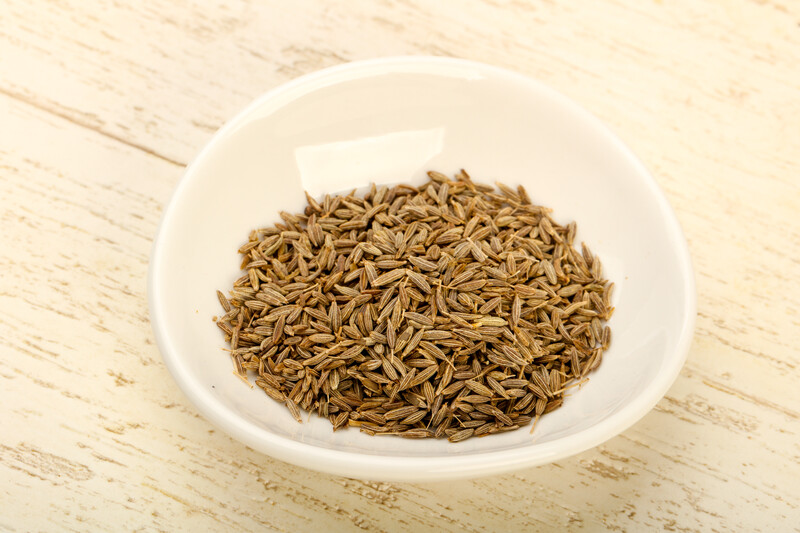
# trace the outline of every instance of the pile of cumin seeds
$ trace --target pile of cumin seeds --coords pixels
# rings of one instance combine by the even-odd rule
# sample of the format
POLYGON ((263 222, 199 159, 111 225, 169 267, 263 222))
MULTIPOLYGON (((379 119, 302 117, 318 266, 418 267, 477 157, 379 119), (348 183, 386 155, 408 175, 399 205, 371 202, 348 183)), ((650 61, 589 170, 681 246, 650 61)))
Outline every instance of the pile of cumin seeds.
POLYGON ((237 373, 247 382, 247 370, 257 374, 255 382, 271 399, 284 403, 298 422, 304 409, 329 419, 335 429, 354 425, 369 434, 392 434, 410 438, 447 438, 452 442, 516 429, 561 406, 567 383, 579 381, 599 365, 610 340, 611 284, 603 278, 600 260, 583 244, 580 253, 574 246, 576 224, 561 226, 552 219, 547 208, 533 205, 524 189, 475 183, 463 169, 452 179, 438 172, 428 172, 429 182, 421 186, 372 187, 365 195, 326 196, 321 203, 308 196, 304 214, 279 213, 283 222, 251 232, 248 242, 239 249, 245 274, 235 282, 229 296, 216 292, 226 314, 215 320, 224 333, 237 373))

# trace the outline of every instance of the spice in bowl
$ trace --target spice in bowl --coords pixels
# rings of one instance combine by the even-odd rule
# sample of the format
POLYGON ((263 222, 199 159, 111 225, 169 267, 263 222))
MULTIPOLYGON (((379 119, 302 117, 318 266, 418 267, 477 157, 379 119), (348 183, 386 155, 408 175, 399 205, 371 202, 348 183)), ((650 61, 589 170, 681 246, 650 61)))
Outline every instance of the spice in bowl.
POLYGON ((576 223, 561 226, 551 218, 549 209, 532 204, 524 188, 478 184, 463 169, 453 179, 432 170, 425 185, 372 186, 365 195, 327 195, 320 203, 308 195, 304 214, 280 213, 282 223, 252 231, 248 242, 239 249, 245 274, 235 282, 229 296, 216 292, 226 314, 216 320, 229 344, 237 374, 246 381, 248 370, 256 374, 255 383, 272 399, 284 403, 298 422, 304 409, 329 419, 335 430, 351 425, 370 435, 398 435, 409 438, 445 437, 452 442, 516 429, 561 406, 566 387, 582 381, 599 363, 610 342, 611 290, 614 285, 603 278, 600 260, 583 244, 579 252, 574 246, 576 223))

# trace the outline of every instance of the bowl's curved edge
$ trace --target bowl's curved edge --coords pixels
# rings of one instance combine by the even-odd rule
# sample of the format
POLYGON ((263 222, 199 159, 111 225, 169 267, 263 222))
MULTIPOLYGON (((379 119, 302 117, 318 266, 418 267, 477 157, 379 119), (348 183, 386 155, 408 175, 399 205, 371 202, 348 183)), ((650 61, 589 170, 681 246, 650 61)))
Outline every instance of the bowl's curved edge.
POLYGON ((460 59, 412 56, 401 56, 353 62, 321 70, 295 79, 263 94, 219 129, 187 167, 165 207, 152 245, 147 280, 149 311, 154 335, 166 367, 182 391, 199 412, 213 424, 252 448, 288 463, 336 475, 367 480, 418 482, 481 477, 544 464, 577 454, 601 444, 632 426, 654 407, 675 381, 686 360, 692 340, 696 315, 696 294, 694 274, 687 242, 674 211, 652 175, 638 158, 617 135, 589 111, 557 91, 525 75, 494 66, 460 59), (157 297, 160 290, 158 272, 162 259, 159 244, 177 198, 190 179, 193 170, 206 156, 217 142, 241 124, 252 111, 277 96, 317 81, 332 80, 339 74, 355 73, 376 67, 417 66, 422 64, 462 66, 511 78, 515 81, 535 86, 602 129, 646 179, 668 223, 669 234, 678 251, 683 275, 684 318, 675 357, 666 372, 659 376, 640 402, 627 406, 604 421, 584 431, 579 441, 565 447, 560 439, 543 444, 537 456, 531 456, 525 449, 463 455, 450 458, 398 457, 370 456, 321 448, 279 437, 246 425, 236 425, 223 409, 207 397, 198 393, 196 384, 188 381, 166 333, 161 326, 163 313, 157 297))

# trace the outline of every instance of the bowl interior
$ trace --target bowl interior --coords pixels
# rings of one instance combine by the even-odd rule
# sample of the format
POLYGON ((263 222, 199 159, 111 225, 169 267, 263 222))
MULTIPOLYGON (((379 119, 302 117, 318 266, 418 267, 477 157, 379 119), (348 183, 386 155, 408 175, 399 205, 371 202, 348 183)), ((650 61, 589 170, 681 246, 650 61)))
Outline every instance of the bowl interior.
POLYGON ((540 463, 593 446, 636 421, 662 396, 682 365, 693 314, 691 271, 684 240, 668 205, 641 164, 598 121, 560 95, 526 78, 487 66, 460 61, 404 59, 351 65, 305 77, 264 96, 222 129, 188 169, 164 215, 151 264, 151 305, 156 335, 169 368, 187 395, 210 419, 251 446, 291 462, 357 477, 400 478, 415 458, 428 460, 438 472, 479 473, 482 458, 502 458, 506 465, 540 463), (541 419, 532 435, 527 429, 451 444, 445 441, 371 437, 352 429, 333 433, 328 422, 315 417, 297 425, 284 406, 275 403, 258 388, 248 389, 233 373, 222 335, 211 319, 221 311, 214 290, 226 292, 240 274, 238 249, 252 229, 278 221, 277 211, 299 212, 305 205, 304 190, 317 197, 374 183, 422 182, 429 168, 450 174, 465 167, 476 181, 524 184, 534 202, 551 207, 558 222, 577 221, 579 235, 603 260, 605 276, 615 283, 612 346, 587 384, 569 394, 563 407, 541 419))

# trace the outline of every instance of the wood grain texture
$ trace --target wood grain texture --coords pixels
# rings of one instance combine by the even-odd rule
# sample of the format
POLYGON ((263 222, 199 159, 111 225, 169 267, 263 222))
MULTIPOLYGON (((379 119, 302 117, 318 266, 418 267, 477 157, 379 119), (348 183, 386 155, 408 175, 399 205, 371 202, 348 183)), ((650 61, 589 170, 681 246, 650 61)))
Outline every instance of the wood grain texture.
POLYGON ((11 0, 0 5, 0 409, 0 531, 227 530, 258 531, 548 530, 793 531, 800 522, 800 283, 800 4, 791 0, 542 2, 483 0, 428 2, 409 0, 326 2, 35 2, 11 0), (645 161, 668 196, 687 234, 697 274, 699 317, 687 365, 666 397, 638 424, 602 446, 557 463, 502 476, 455 483, 414 484, 361 482, 315 473, 270 459, 213 430, 183 398, 162 364, 150 330, 145 289, 149 250, 162 208, 187 163, 221 123, 262 92, 296 76, 345 61, 399 54, 435 54, 479 60, 526 73, 569 95, 608 123, 645 161))

